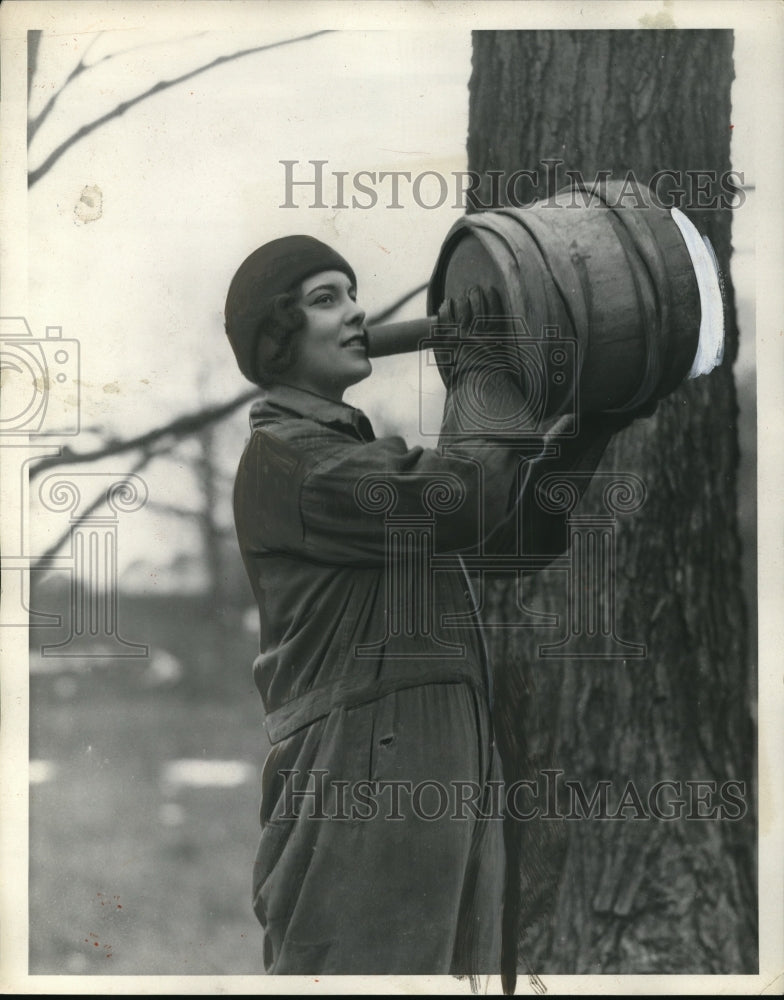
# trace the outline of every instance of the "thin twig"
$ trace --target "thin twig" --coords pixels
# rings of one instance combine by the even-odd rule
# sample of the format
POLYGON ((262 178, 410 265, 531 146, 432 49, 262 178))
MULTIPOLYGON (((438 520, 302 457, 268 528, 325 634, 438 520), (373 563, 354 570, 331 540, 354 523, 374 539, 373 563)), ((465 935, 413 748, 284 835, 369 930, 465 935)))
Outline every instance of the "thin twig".
POLYGON ((161 427, 146 432, 133 438, 122 440, 113 440, 98 448, 83 452, 75 452, 66 446, 59 455, 54 455, 44 458, 31 468, 30 473, 31 482, 49 469, 65 464, 81 464, 95 461, 142 448, 148 448, 169 436, 179 438, 192 434, 210 423, 221 420, 237 410, 241 406, 257 396, 258 390, 251 390, 226 403, 200 410, 178 417, 161 427))
POLYGON ((219 57, 202 66, 169 80, 162 80, 135 97, 121 103, 113 109, 81 127, 54 149, 38 167, 28 173, 28 188, 33 187, 73 145, 113 119, 120 117, 131 108, 152 96, 195 77, 213 68, 249 55, 307 40, 331 32, 332 28, 319 31, 269 44, 254 47, 219 57))
POLYGON ((368 325, 378 324, 389 318, 413 298, 428 287, 428 283, 424 283, 410 291, 395 301, 390 305, 371 317, 367 321, 368 325))
MULTIPOLYGON (((51 112, 60 96, 73 81, 89 68, 85 63, 85 58, 103 32, 99 33, 93 37, 77 63, 66 78, 62 85, 52 94, 37 116, 28 119, 27 134, 28 149, 36 134, 51 112)), ((28 103, 30 96, 30 89, 32 82, 32 74, 28 68, 29 75, 28 84, 28 103)), ((40 44, 40 33, 37 45, 40 44)))

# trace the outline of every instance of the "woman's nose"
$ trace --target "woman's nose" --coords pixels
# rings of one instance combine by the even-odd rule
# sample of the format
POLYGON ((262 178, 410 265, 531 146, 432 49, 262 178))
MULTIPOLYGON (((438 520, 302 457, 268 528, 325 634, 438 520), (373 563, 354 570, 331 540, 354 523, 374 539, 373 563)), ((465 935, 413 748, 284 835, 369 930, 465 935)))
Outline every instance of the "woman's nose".
POLYGON ((354 300, 350 300, 350 305, 348 311, 346 322, 351 325, 362 325, 366 315, 365 311, 354 300))

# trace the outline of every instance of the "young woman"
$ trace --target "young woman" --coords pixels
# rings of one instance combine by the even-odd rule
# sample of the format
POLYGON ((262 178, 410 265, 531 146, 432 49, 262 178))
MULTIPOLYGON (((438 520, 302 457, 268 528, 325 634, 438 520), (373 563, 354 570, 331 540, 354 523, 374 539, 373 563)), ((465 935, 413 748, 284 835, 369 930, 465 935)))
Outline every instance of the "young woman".
MULTIPOLYGON (((241 371, 264 390, 251 412, 251 436, 239 464, 235 489, 235 516, 239 544, 260 613, 260 652, 253 665, 272 746, 262 778, 261 839, 254 872, 254 908, 264 930, 265 967, 273 974, 486 974, 500 972, 504 869, 501 772, 492 734, 490 676, 469 582, 457 554, 497 550, 522 506, 535 513, 530 495, 538 465, 507 441, 460 436, 460 392, 471 374, 458 372, 447 391, 442 442, 436 449, 409 448, 400 437, 376 438, 365 414, 341 401, 346 389, 372 373, 353 269, 336 251, 307 236, 292 236, 264 245, 245 260, 231 282, 226 305, 226 330, 241 371)), ((594 468, 612 429, 597 425, 586 430, 557 467, 594 468)), ((564 545, 561 520, 539 514, 526 519, 532 546, 555 555, 564 545)), ((510 380, 495 397, 504 407, 516 391, 510 380)), ((456 310, 465 322, 473 312, 468 298, 456 310)))

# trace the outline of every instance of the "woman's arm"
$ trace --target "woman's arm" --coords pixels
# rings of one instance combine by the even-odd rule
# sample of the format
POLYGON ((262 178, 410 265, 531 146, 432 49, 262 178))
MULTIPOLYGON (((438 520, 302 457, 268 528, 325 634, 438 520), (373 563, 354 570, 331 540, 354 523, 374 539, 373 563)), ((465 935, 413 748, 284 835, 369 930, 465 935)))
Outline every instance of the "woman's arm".
POLYGON ((275 428, 255 432, 241 461, 235 488, 235 512, 242 549, 251 552, 274 551, 295 554, 321 562, 357 565, 382 565, 395 554, 389 551, 389 525, 409 528, 407 545, 429 544, 423 529, 432 527, 432 541, 439 552, 476 550, 481 538, 507 517, 515 499, 519 460, 515 452, 491 444, 459 454, 447 454, 435 449, 409 448, 400 437, 388 437, 364 444, 325 428, 314 434, 296 434, 293 438, 275 428))
MULTIPOLYGON (((539 498, 539 488, 545 478, 556 474, 569 481, 572 494, 579 500, 586 491, 612 437, 636 418, 651 415, 656 409, 655 403, 626 414, 580 414, 577 434, 572 432, 575 418, 570 415, 559 418, 537 434, 531 429, 517 438, 510 429, 503 436, 463 431, 461 384, 472 377, 470 373, 461 382, 453 383, 448 396, 440 448, 450 455, 472 456, 480 462, 494 450, 504 449, 517 460, 518 475, 515 486, 505 505, 506 513, 484 534, 482 551, 486 554, 523 555, 555 558, 567 549, 569 536, 567 519, 569 510, 554 512, 545 508, 539 498)), ((520 389, 515 379, 506 371, 493 375, 492 385, 484 395, 487 408, 488 427, 514 426, 513 415, 524 410, 520 389)))

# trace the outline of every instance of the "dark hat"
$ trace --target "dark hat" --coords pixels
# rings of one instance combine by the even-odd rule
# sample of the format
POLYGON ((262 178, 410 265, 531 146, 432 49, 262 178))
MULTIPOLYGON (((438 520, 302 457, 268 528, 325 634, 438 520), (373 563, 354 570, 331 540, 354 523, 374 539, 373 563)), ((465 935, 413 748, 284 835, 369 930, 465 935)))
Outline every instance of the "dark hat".
POLYGON ((259 325, 269 303, 274 296, 292 291, 304 279, 322 271, 337 270, 346 274, 356 286, 355 274, 346 260, 329 246, 310 236, 295 235, 274 240, 257 249, 245 259, 233 277, 228 291, 225 308, 225 329, 240 369, 250 381, 256 381, 256 354, 260 332, 259 325))

